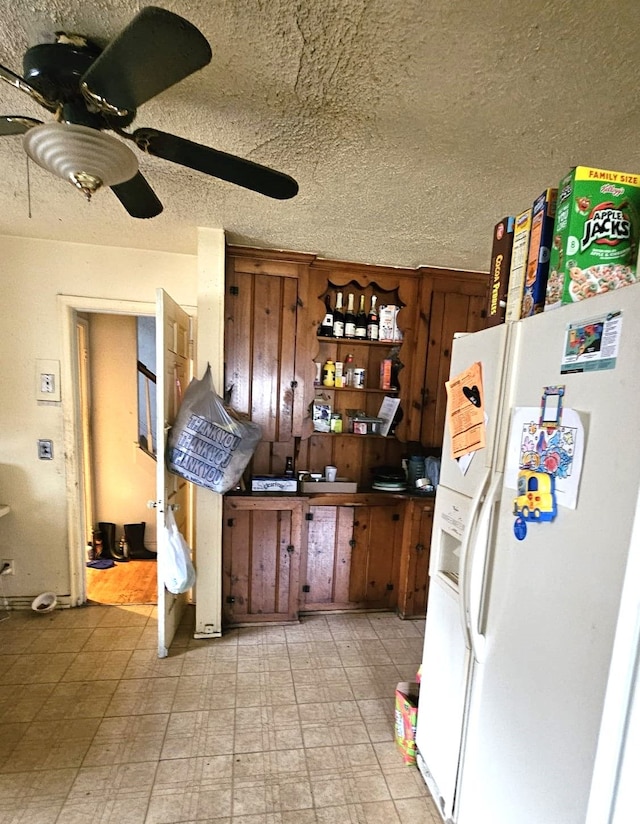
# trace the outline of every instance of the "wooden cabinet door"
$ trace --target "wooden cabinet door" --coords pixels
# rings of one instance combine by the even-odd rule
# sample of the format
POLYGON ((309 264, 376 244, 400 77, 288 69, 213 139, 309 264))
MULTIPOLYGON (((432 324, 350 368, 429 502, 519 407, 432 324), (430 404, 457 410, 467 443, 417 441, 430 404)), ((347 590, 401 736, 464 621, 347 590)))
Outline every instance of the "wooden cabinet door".
POLYGON ((295 621, 298 617, 298 594, 300 557, 304 550, 303 518, 304 500, 227 497, 224 504, 223 537, 223 617, 226 625, 272 621, 295 621))
MULTIPOLYGON (((262 255, 237 249, 230 251, 227 261, 225 309, 225 390, 234 409, 247 415, 262 427, 262 438, 245 475, 280 473, 284 470, 286 457, 295 455, 294 437, 300 436, 304 417, 304 375, 299 372, 299 354, 297 346, 297 317, 299 306, 306 292, 306 257, 294 253, 279 260, 265 251, 262 255)), ((304 369, 308 369, 308 353, 301 358, 304 369)))
POLYGON ((425 617, 428 596, 430 547, 433 522, 434 501, 411 499, 406 508, 403 529, 403 540, 400 570, 400 588, 398 600, 398 613, 402 618, 425 617))
POLYGON ((398 595, 400 553, 402 540, 402 528, 404 504, 397 505, 365 506, 356 508, 353 535, 354 543, 352 551, 349 596, 351 603, 360 607, 392 609, 396 607, 398 595))
POLYGON ((420 441, 424 447, 441 448, 443 435, 446 406, 445 382, 449 377, 452 341, 456 332, 473 332, 484 328, 486 323, 486 300, 488 276, 481 273, 445 273, 438 270, 426 270, 422 284, 420 322, 417 337, 416 357, 412 376, 411 409, 420 410, 420 415, 412 415, 409 425, 408 440, 420 441))
POLYGON ((328 609, 350 609, 349 594, 349 586, 354 520, 354 507, 344 506, 310 506, 308 510, 306 556, 302 563, 301 582, 301 608, 310 611, 328 609))

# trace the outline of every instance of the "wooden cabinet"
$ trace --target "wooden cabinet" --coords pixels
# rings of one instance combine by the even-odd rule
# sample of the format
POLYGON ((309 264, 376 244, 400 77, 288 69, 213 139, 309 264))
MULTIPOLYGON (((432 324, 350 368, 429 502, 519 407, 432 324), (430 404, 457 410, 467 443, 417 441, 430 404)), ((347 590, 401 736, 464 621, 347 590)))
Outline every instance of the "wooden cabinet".
POLYGON ((433 523, 434 499, 412 498, 406 503, 404 515, 401 562, 399 576, 400 580, 399 597, 397 607, 398 613, 402 618, 422 617, 426 614, 431 536, 433 523))
POLYGON ((248 483, 251 474, 280 474, 288 456, 293 456, 296 470, 321 471, 328 463, 338 467, 338 474, 358 482, 359 493, 325 498, 226 496, 223 535, 223 605, 226 624, 297 620, 298 610, 375 608, 396 609, 402 617, 423 616, 426 608, 429 548, 434 502, 414 496, 401 499, 370 491, 372 468, 383 465, 400 467, 402 458, 414 454, 435 454, 441 448, 453 333, 484 328, 487 274, 458 272, 426 267, 410 269, 321 260, 307 254, 229 246, 227 252, 225 315, 225 391, 234 407, 262 425, 263 437, 244 476, 248 483), (385 393, 399 398, 402 417, 393 436, 314 433, 310 407, 317 390, 315 364, 331 359, 345 361, 348 352, 367 373, 366 389, 334 389, 328 392, 336 411, 359 409, 375 417, 385 393), (386 343, 319 339, 317 332, 325 312, 324 297, 329 293, 333 306, 336 291, 364 297, 367 309, 374 293, 379 304, 392 303, 401 307, 396 318, 403 340, 386 343), (401 364, 396 392, 379 390, 379 363, 393 352, 401 364))
POLYGON ((320 470, 328 463, 337 466, 339 475, 350 478, 366 489, 371 483, 371 468, 380 465, 399 465, 404 450, 403 443, 410 407, 409 398, 412 354, 415 347, 415 328, 418 316, 419 278, 414 270, 315 260, 310 266, 307 304, 299 315, 299 349, 306 352, 308 367, 305 384, 306 406, 310 405, 317 393, 326 395, 335 411, 342 415, 344 432, 338 435, 314 432, 310 419, 303 441, 300 445, 298 467, 313 471, 320 470), (372 295, 376 295, 379 305, 392 304, 401 307, 396 318, 403 339, 386 342, 371 342, 359 339, 319 339, 317 333, 325 311, 324 298, 329 295, 332 307, 340 290, 346 301, 349 294, 354 294, 356 307, 362 294, 365 298, 365 306, 369 307, 372 295), (355 409, 376 417, 385 394, 400 398, 402 419, 396 428, 396 437, 347 434, 347 409, 355 409), (322 364, 328 360, 345 362, 349 353, 353 355, 353 366, 366 369, 365 389, 314 387, 317 363, 322 364), (395 355, 400 364, 397 391, 384 391, 380 389, 379 377, 381 360, 395 355))
POLYGON ((354 508, 350 506, 328 506, 311 504, 306 515, 307 535, 307 550, 301 564, 301 609, 309 611, 351 608, 349 593, 352 551, 354 535, 354 508))
POLYGON ((299 605, 299 575, 300 559, 306 549, 306 533, 303 527, 306 501, 298 498, 263 498, 247 496, 226 496, 223 510, 223 618, 226 625, 264 621, 297 621, 299 605))
POLYGON ((339 506, 310 504, 307 517, 308 532, 306 557, 302 561, 301 581, 302 599, 301 609, 309 611, 327 609, 395 609, 398 598, 404 503, 387 497, 385 504, 367 505, 348 505, 339 506))
POLYGON ((326 496, 327 503, 314 503, 314 498, 290 497, 229 496, 225 498, 223 536, 223 613, 226 626, 268 621, 287 622, 297 620, 299 613, 327 610, 395 609, 402 618, 424 617, 426 609, 433 499, 379 495, 369 493, 346 496, 344 506, 336 503, 337 496, 326 496))
POLYGON ((225 312, 225 391, 234 409, 248 415, 262 427, 262 439, 246 474, 278 473, 283 471, 286 457, 295 453, 295 438, 300 436, 306 411, 304 405, 304 373, 308 368, 308 354, 298 349, 296 339, 299 305, 304 302, 307 286, 305 275, 311 256, 281 253, 277 255, 268 251, 233 247, 227 254, 225 312))
POLYGON ((362 608, 395 609, 398 598, 400 556, 402 545, 402 519, 404 503, 393 505, 380 505, 357 508, 354 514, 354 542, 351 560, 351 568, 349 592, 350 602, 362 608))
POLYGON ((441 270, 423 268, 424 277, 420 299, 420 321, 417 336, 417 357, 414 365, 412 394, 413 402, 420 410, 420 414, 412 417, 409 439, 418 441, 426 448, 441 448, 446 408, 446 396, 445 383, 449 376, 452 343, 456 332, 473 332, 485 328, 487 276, 479 273, 448 272, 441 270))

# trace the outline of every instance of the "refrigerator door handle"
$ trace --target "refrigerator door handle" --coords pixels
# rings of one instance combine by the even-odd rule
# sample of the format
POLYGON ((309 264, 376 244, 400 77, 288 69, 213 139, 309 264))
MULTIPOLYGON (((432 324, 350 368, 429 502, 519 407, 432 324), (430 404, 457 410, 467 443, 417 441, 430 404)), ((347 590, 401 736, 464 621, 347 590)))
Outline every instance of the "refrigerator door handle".
POLYGON ((469 611, 466 601, 468 588, 466 583, 469 575, 469 564, 470 550, 475 524, 484 497, 486 486, 490 476, 490 469, 487 468, 478 487, 475 495, 471 502, 467 520, 460 548, 458 588, 458 602, 463 635, 467 648, 472 649, 472 642, 467 617, 469 611))
POLYGON ((503 478, 502 473, 495 473, 492 479, 486 496, 483 503, 474 536, 467 553, 467 567, 464 578, 465 593, 463 598, 466 612, 465 619, 470 640, 470 647, 476 661, 481 664, 484 660, 486 649, 486 636, 480 632, 480 611, 482 595, 484 588, 486 560, 489 547, 489 533, 492 515, 497 496, 501 489, 503 478))

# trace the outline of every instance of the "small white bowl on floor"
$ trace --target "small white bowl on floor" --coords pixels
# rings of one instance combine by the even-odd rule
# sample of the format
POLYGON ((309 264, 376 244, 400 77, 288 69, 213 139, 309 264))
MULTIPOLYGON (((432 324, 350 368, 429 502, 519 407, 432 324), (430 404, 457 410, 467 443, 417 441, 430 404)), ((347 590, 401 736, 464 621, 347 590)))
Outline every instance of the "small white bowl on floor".
POLYGON ((57 598, 54 592, 45 592, 36 597, 33 601, 31 605, 32 610, 38 613, 47 613, 55 609, 57 602, 57 598))

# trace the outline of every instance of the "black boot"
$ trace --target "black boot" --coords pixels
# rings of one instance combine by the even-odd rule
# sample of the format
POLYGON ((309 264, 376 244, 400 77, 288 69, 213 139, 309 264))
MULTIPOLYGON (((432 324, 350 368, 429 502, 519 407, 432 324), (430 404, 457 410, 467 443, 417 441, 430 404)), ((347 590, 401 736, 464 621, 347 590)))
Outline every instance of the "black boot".
POLYGON ((125 538, 127 542, 129 550, 129 558, 133 560, 157 560, 157 553, 149 550, 144 546, 144 535, 146 523, 143 522, 135 524, 125 524, 124 527, 125 538))
POLYGON ((115 540, 116 524, 107 522, 99 522, 98 525, 102 538, 102 544, 103 544, 101 556, 103 558, 115 558, 115 540))

